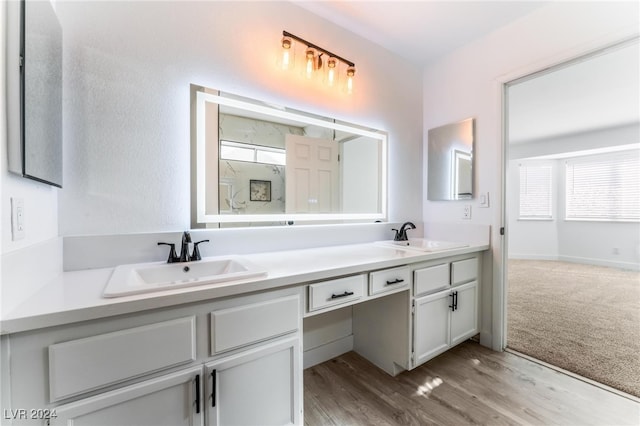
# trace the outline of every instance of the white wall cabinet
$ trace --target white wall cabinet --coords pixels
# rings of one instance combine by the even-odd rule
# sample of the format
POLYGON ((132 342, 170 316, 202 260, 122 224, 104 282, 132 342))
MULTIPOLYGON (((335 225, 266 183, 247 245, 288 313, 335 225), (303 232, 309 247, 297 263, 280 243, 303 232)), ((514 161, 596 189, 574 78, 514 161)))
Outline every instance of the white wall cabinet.
POLYGON ((203 367, 197 366, 121 388, 51 409, 50 425, 71 426, 124 425, 153 426, 189 426, 204 425, 202 393, 202 379, 203 367))
POLYGON ((298 337, 279 340, 206 364, 207 387, 206 392, 207 422, 209 426, 246 425, 281 425, 302 424, 301 349, 298 337))

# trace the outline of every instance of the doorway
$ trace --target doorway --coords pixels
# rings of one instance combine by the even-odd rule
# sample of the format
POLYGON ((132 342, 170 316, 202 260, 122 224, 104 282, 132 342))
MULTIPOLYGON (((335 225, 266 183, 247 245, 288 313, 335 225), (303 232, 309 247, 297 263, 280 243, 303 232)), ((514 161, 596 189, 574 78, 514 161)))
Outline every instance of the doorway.
POLYGON ((640 216, 640 141, 638 69, 638 44, 637 38, 508 83, 505 89, 506 142, 505 149, 505 208, 507 227, 505 270, 506 320, 506 347, 640 398, 640 216))

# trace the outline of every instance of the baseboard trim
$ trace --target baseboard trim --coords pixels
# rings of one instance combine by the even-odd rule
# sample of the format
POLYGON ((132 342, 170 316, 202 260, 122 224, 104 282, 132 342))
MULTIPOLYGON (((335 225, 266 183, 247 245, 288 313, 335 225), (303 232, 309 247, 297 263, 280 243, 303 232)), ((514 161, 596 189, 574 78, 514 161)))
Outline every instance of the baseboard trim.
POLYGON ((504 351, 523 358, 551 369, 579 380, 615 394, 622 397, 629 399, 640 404, 640 398, 604 384, 593 380, 546 362, 530 356, 507 347, 504 351))
POLYGON ((353 350, 354 346, 354 339, 352 334, 334 341, 303 352, 303 368, 305 369, 329 360, 353 350))
POLYGON ((590 258, 586 258, 570 256, 559 256, 557 260, 561 261, 582 264, 600 266, 629 270, 640 271, 640 264, 636 263, 617 261, 611 260, 590 258))

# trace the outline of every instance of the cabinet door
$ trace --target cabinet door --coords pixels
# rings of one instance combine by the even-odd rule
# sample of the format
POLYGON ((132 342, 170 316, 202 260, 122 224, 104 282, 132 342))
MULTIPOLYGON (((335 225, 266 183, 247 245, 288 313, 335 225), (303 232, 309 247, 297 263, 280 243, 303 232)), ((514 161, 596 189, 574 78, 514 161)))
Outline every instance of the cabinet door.
POLYGON ((51 419, 50 425, 87 426, 94 425, 107 426, 111 425, 116 426, 120 425, 157 426, 203 425, 204 418, 203 414, 202 387, 201 381, 203 369, 199 366, 107 392, 75 402, 60 406, 55 409, 55 418, 51 419))
POLYGON ((445 291, 415 299, 414 314, 414 352, 413 367, 417 366, 449 348, 450 334, 450 314, 449 314, 451 302, 450 291, 445 291))
POLYGON ((299 336, 275 341, 213 362, 206 365, 207 382, 205 403, 207 407, 207 421, 210 426, 253 425, 278 425, 301 424, 302 420, 302 370, 299 336))
POLYGON ((456 293, 456 308, 451 314, 451 347, 478 333, 478 286, 477 281, 472 282, 452 289, 452 293, 456 293))

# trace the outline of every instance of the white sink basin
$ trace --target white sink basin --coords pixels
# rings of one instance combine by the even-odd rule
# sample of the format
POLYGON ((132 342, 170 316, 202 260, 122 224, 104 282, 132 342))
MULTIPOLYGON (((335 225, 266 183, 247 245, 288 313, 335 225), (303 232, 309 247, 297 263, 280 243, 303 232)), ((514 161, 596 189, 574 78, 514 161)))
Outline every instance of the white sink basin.
POLYGON ((180 263, 155 262, 139 264, 123 265, 116 267, 103 293, 104 297, 115 297, 186 287, 225 282, 259 276, 266 275, 266 271, 246 259, 236 256, 205 258, 199 261, 180 263))
POLYGON ((380 243, 392 246, 418 250, 427 252, 431 252, 447 250, 466 247, 470 244, 465 243, 442 241, 425 239, 410 239, 407 241, 383 241, 380 243))

